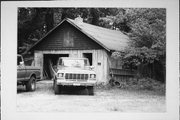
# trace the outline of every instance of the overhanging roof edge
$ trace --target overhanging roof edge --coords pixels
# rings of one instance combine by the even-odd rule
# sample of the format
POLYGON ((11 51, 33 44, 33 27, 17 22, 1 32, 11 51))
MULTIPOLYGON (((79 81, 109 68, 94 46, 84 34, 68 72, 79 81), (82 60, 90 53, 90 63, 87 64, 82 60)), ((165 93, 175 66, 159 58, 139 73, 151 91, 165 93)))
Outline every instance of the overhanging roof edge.
POLYGON ((76 28, 82 32, 86 35, 97 43, 104 48, 109 51, 111 50, 108 48, 100 42, 97 40, 92 36, 83 30, 78 26, 68 19, 67 20, 68 22, 76 28))
POLYGON ((40 42, 46 37, 53 31, 58 27, 66 20, 68 20, 66 18, 63 20, 56 26, 52 29, 43 37, 32 46, 28 49, 26 53, 29 51, 40 42))
POLYGON ((101 46, 108 51, 110 51, 112 50, 107 47, 102 43, 95 38, 91 35, 86 32, 73 22, 69 19, 67 18, 66 18, 60 22, 57 26, 52 29, 43 37, 32 46, 25 52, 26 54, 29 50, 30 51, 38 44, 46 37, 53 31, 58 27, 65 21, 66 21, 72 25, 87 36, 93 40, 101 46))

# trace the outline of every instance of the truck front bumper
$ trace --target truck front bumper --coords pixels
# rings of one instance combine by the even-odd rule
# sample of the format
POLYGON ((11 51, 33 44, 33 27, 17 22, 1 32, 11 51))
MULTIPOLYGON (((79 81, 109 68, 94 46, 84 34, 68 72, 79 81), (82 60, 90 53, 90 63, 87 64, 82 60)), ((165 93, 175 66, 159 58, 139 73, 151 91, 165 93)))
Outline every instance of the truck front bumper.
POLYGON ((91 80, 85 81, 73 81, 59 80, 57 78, 57 83, 56 81, 57 85, 70 86, 94 86, 96 84, 96 80, 90 81, 91 80))

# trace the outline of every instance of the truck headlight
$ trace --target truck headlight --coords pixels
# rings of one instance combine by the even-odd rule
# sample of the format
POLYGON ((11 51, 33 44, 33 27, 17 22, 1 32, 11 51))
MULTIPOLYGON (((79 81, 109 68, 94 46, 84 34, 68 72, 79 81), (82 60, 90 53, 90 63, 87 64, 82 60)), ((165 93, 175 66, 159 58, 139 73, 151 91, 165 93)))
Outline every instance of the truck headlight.
POLYGON ((64 75, 64 73, 58 73, 58 77, 63 77, 64 75))
POLYGON ((90 78, 94 79, 95 77, 96 79, 96 75, 94 74, 90 74, 90 78))

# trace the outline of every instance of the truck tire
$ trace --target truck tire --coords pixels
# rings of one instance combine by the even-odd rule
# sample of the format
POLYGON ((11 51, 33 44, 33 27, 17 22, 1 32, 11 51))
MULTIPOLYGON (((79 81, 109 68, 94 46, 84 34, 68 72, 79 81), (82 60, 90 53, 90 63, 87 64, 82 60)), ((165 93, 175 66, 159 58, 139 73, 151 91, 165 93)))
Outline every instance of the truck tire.
POLYGON ((88 88, 84 87, 83 86, 80 90, 80 94, 83 95, 89 95, 89 91, 88 88))
POLYGON ((26 90, 29 91, 35 91, 36 89, 36 80, 34 76, 32 76, 29 80, 26 85, 26 90))
POLYGON ((53 80, 53 90, 55 90, 55 80, 53 80))
POLYGON ((61 86, 56 84, 55 82, 54 87, 54 91, 55 95, 62 93, 61 92, 61 86))
POLYGON ((88 89, 88 94, 90 95, 94 95, 94 87, 93 86, 89 86, 88 89))

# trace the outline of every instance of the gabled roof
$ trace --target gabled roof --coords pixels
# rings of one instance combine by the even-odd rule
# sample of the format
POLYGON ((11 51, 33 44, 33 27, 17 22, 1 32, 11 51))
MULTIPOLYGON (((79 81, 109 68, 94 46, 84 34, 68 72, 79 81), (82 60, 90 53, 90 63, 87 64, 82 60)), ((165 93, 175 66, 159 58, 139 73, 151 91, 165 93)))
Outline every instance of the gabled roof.
POLYGON ((82 22, 78 22, 74 20, 68 18, 66 19, 65 19, 58 25, 50 31, 41 39, 31 47, 28 51, 32 49, 33 48, 47 36, 52 32, 59 26, 64 22, 66 21, 72 25, 80 31, 86 35, 100 45, 107 50, 110 51, 110 50, 121 51, 126 47, 128 46, 129 41, 129 37, 121 32, 122 31, 112 30, 105 28, 97 26, 82 22))

